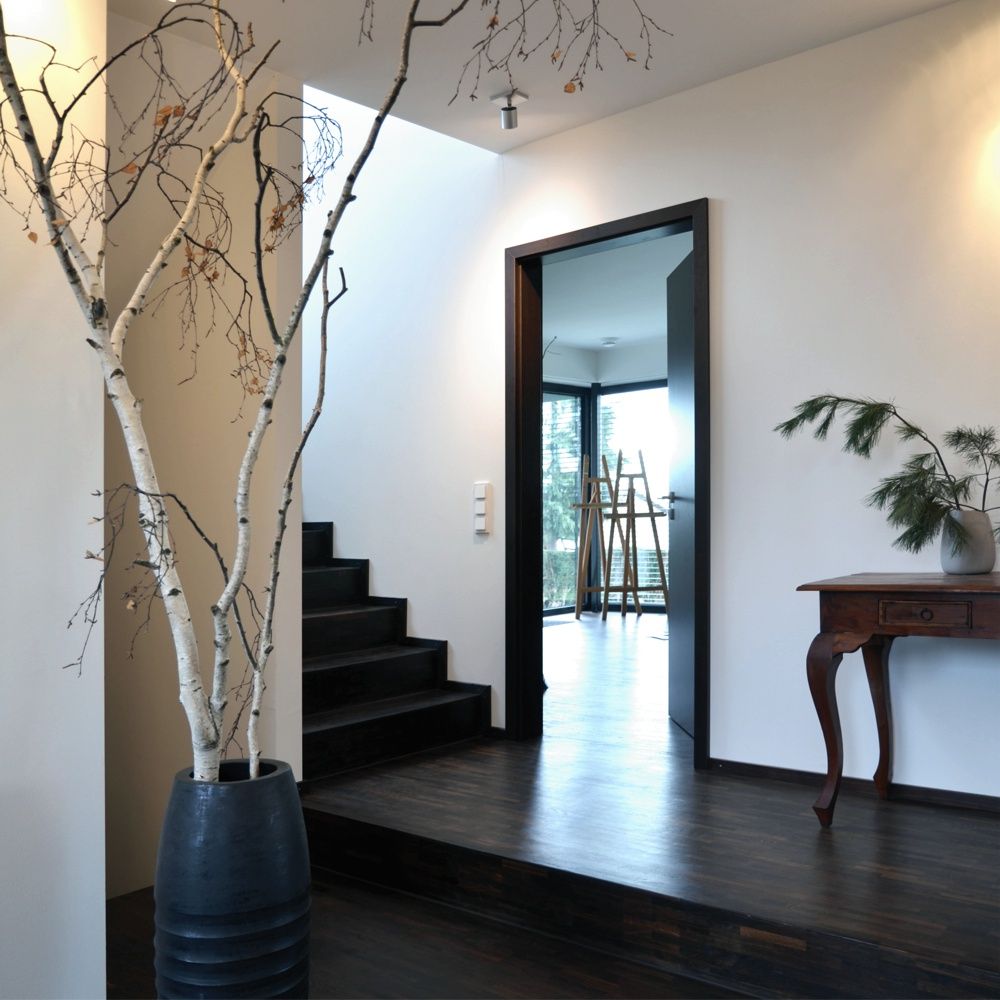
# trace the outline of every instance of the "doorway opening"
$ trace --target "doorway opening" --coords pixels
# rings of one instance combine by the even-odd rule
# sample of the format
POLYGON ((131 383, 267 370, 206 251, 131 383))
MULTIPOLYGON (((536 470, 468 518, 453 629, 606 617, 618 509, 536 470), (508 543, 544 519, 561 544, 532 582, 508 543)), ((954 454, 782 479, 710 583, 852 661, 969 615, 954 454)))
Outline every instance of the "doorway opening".
POLYGON ((507 733, 519 739, 541 736, 545 717, 562 733, 571 733, 582 718, 617 727, 619 739, 650 726, 666 728, 667 675, 670 679, 670 717, 694 739, 694 766, 708 766, 708 311, 707 201, 703 200, 510 249, 507 253, 507 453, 507 733), (582 477, 587 469, 592 477, 607 477, 599 503, 605 515, 604 532, 585 531, 590 484, 582 477), (614 488, 631 513, 615 529, 609 522, 614 488), (542 707, 546 679, 554 685, 542 707), (609 574, 601 549, 611 552, 609 574))
MULTIPOLYGON (((622 312, 609 300, 590 313, 595 331, 605 324, 608 314, 617 314, 615 346, 586 347, 586 325, 575 319, 563 337, 549 332, 562 326, 549 294, 542 330, 548 347, 543 362, 542 447, 543 571, 543 726, 545 739, 574 739, 607 745, 626 741, 665 750, 668 733, 668 598, 664 579, 669 560, 667 525, 671 439, 666 379, 608 383, 600 379, 610 367, 616 380, 666 372, 665 304, 654 264, 645 276, 650 299, 659 287, 660 309, 650 309, 660 329, 647 338, 639 302, 622 312), (588 366, 592 384, 581 388, 549 381, 555 377, 573 377, 572 364, 588 366)), ((663 239, 690 244, 690 233, 663 239)), ((587 286, 597 293, 606 284, 600 279, 587 286)), ((639 249, 663 251, 651 241, 639 249)))

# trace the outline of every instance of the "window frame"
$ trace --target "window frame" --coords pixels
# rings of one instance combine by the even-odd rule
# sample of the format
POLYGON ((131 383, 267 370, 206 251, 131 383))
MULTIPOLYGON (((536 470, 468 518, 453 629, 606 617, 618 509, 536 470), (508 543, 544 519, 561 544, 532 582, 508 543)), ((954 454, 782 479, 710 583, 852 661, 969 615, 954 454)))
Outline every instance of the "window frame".
MULTIPOLYGON (((580 418, 579 439, 581 444, 580 463, 584 454, 593 453, 593 416, 596 411, 592 395, 593 387, 582 386, 543 381, 541 388, 542 405, 544 405, 546 394, 577 397, 580 401, 580 418)), ((574 602, 567 605, 542 609, 543 618, 563 614, 575 610, 575 594, 574 602)), ((591 564, 588 560, 588 586, 590 582, 591 564)), ((544 496, 541 501, 544 505, 544 496)))
MULTIPOLYGON (((580 458, 581 464, 583 455, 590 454, 591 476, 600 465, 599 418, 600 398, 605 395, 615 395, 628 392, 662 388, 669 389, 668 378, 653 379, 622 383, 595 383, 585 386, 549 381, 542 379, 541 394, 543 403, 546 394, 554 394, 575 396, 581 399, 581 428, 580 439, 582 447, 580 458)), ((596 536, 592 539, 586 585, 592 587, 602 583, 597 578, 599 563, 598 547, 599 542, 596 536)), ((602 601, 599 594, 588 592, 583 603, 583 611, 601 611, 602 601)), ((542 608, 542 618, 566 613, 575 609, 575 603, 555 608, 542 608)), ((650 613, 665 613, 665 604, 655 603, 650 606, 650 613)), ((620 603, 613 603, 608 606, 620 611, 620 603)))

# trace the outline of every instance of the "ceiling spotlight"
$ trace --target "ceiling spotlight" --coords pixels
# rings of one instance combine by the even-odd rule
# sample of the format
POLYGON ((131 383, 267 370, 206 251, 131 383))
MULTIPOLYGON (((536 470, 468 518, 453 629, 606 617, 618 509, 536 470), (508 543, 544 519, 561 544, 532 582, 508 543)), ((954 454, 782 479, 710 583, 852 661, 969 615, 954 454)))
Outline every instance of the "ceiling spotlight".
POLYGON ((614 348, 618 342, 618 338, 612 337, 608 337, 601 340, 601 346, 604 348, 614 348))
POLYGON ((517 107, 527 101, 529 97, 516 89, 511 91, 491 98, 491 103, 500 107, 500 124, 502 129, 513 129, 518 127, 517 107))

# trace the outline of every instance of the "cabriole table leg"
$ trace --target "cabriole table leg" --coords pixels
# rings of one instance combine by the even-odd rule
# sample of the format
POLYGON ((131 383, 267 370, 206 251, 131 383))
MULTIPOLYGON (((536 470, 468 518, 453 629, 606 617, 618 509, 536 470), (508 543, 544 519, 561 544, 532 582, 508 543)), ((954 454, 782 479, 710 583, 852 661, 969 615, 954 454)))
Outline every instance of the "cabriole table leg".
POLYGON ((893 638, 885 636, 874 636, 861 647, 876 719, 880 751, 878 764, 873 779, 880 797, 887 800, 892 774, 892 722, 888 664, 893 638))
POLYGON ((824 738, 827 755, 827 774, 822 790, 813 807, 822 826, 828 827, 832 824, 833 813, 840 787, 843 763, 842 735, 835 690, 835 679, 843 654, 836 650, 836 634, 821 632, 814 638, 807 655, 807 674, 809 686, 824 738))

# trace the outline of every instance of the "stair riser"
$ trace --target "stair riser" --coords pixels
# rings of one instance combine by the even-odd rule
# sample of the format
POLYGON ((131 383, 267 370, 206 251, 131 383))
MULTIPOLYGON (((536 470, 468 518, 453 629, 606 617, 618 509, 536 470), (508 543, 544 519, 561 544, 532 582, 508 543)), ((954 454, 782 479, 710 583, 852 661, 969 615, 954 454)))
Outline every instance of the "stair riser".
POLYGON ((304 566, 310 566, 321 565, 331 557, 331 532, 326 529, 302 530, 302 561, 304 566))
POLYGON ((302 652, 304 657, 355 651, 365 648, 399 642, 405 634, 405 610, 400 606, 370 606, 355 611, 304 619, 303 623, 302 652))
POLYGON ((368 575, 366 570, 361 567, 346 567, 334 566, 318 571, 313 571, 303 574, 302 600, 304 609, 309 610, 354 603, 361 603, 368 597, 368 575))
POLYGON ((380 699, 436 687, 441 678, 439 659, 434 651, 428 650, 419 653, 375 661, 343 664, 320 671, 308 671, 303 676, 303 712, 307 714, 370 700, 380 699))
POLYGON ((445 732, 449 742, 470 739, 483 734, 488 727, 488 721, 483 712, 484 698, 474 694, 467 699, 305 735, 303 741, 303 776, 308 780, 427 749, 440 744, 445 732))

